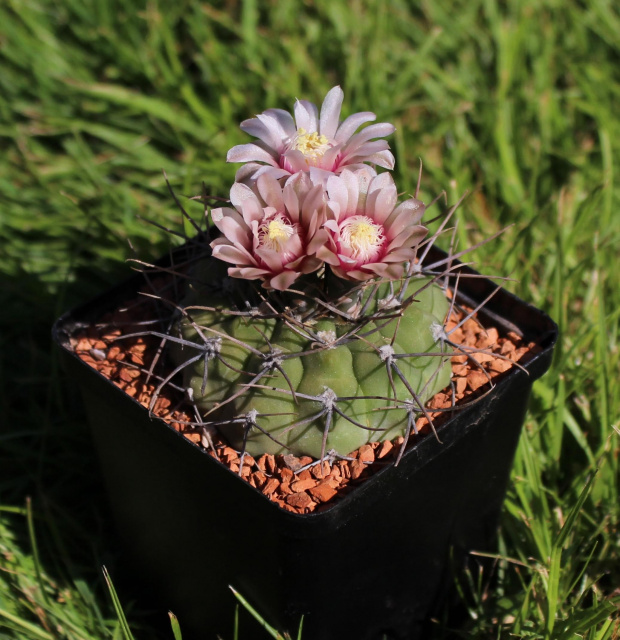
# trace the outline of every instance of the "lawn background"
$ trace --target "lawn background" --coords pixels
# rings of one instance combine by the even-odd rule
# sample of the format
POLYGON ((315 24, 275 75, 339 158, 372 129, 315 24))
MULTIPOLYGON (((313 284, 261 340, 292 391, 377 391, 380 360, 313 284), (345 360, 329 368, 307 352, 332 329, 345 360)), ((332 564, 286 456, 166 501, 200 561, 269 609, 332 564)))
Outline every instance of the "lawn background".
MULTIPOLYGON (((123 633, 100 572, 105 562, 113 576, 124 564, 116 546, 79 398, 63 377, 50 341, 50 324, 64 310, 93 296, 128 273, 127 257, 155 258, 166 250, 171 238, 138 218, 179 229, 182 222, 164 184, 163 169, 181 198, 201 192, 226 196, 236 168, 223 162, 229 146, 250 141, 237 124, 270 106, 291 109, 295 96, 319 103, 329 87, 340 83, 346 93, 343 115, 369 109, 398 128, 390 141, 396 157, 396 183, 405 193, 415 189, 419 157, 424 163, 423 197, 428 200, 444 188, 451 204, 465 191, 471 193, 458 213, 460 243, 474 243, 506 226, 513 225, 501 238, 475 252, 480 271, 513 277, 507 288, 551 314, 562 334, 551 371, 536 383, 502 518, 500 556, 493 575, 473 576, 462 588, 469 615, 464 638, 617 639, 620 551, 618 484, 620 410, 618 326, 620 320, 618 174, 620 155, 620 10, 612 0, 456 1, 306 0, 203 2, 183 0, 2 0, 0 8, 0 638, 121 638, 123 633)), ((135 635, 151 638, 149 607, 131 607, 136 595, 130 587, 118 590, 135 635)), ((254 628, 244 622, 238 638, 256 638, 254 628)))

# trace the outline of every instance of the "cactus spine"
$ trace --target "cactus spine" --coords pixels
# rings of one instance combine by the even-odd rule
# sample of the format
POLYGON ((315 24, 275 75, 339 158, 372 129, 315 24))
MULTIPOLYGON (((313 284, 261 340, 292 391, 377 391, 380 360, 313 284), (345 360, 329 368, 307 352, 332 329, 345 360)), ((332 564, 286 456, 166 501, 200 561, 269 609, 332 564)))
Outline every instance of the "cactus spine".
MULTIPOLYGON (((175 345, 176 364, 193 361, 184 368, 184 384, 206 419, 216 423, 232 445, 251 454, 288 453, 320 457, 331 449, 344 456, 367 442, 392 439, 407 432, 427 400, 450 383, 449 353, 442 340, 443 324, 450 305, 443 291, 427 277, 419 276, 388 284, 364 283, 338 300, 333 312, 316 300, 292 301, 281 310, 264 301, 243 311, 226 303, 226 295, 213 286, 207 300, 191 293, 176 329, 185 346, 175 345), (291 314, 291 308, 304 309, 304 313, 291 314)), ((210 259, 203 262, 200 270, 203 280, 214 269, 210 259)), ((239 281, 226 279, 228 285, 239 281)))

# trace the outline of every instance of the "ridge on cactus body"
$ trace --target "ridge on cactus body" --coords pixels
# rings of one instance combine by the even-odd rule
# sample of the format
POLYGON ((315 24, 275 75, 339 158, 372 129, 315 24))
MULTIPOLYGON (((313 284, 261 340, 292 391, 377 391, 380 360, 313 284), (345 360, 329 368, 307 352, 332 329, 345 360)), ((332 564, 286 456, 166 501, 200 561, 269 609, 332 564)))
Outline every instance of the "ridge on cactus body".
POLYGON ((420 174, 415 194, 400 202, 398 190, 391 174, 395 161, 384 138, 395 130, 391 123, 379 123, 354 131, 376 118, 372 112, 358 112, 339 122, 344 92, 337 85, 327 93, 320 110, 307 100, 295 101, 295 117, 280 109, 269 109, 240 127, 260 141, 230 148, 227 161, 243 163, 230 190, 229 205, 204 211, 220 233, 210 242, 211 256, 199 262, 171 347, 177 371, 184 370, 184 387, 206 425, 217 427, 235 448, 253 455, 287 452, 321 458, 330 450, 343 457, 368 442, 404 437, 403 447, 427 401, 451 381, 450 355, 443 326, 450 306, 441 288, 421 272, 418 262, 435 240, 455 208, 450 211, 436 234, 427 239, 428 229, 421 223, 427 206, 418 198, 420 174), (376 166, 389 170, 377 173, 376 166))
MULTIPOLYGON (((274 313, 272 304, 242 310, 231 304, 232 295, 212 287, 208 295, 197 286, 187 297, 183 319, 177 323, 176 332, 180 339, 173 349, 173 357, 184 370, 184 384, 205 420, 215 424, 233 446, 252 455, 284 453, 322 457, 328 450, 344 456, 368 442, 394 439, 411 429, 425 402, 449 384, 451 376, 450 352, 441 339, 444 322, 450 306, 443 290, 428 277, 416 275, 403 282, 367 283, 339 299, 338 309, 332 312, 316 300, 298 303, 274 313)), ((219 281, 217 260, 205 259, 199 269, 199 280, 215 283, 219 281)))

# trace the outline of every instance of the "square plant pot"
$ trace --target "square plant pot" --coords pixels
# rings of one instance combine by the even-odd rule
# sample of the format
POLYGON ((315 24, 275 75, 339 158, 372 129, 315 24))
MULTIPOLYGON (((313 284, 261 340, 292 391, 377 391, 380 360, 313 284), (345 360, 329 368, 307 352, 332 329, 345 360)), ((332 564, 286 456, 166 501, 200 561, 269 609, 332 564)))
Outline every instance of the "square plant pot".
MULTIPOLYGON (((332 506, 318 512, 300 515, 284 510, 148 410, 75 355, 70 338, 136 294, 145 280, 139 275, 59 318, 53 329, 54 340, 61 350, 66 369, 81 388, 120 540, 137 567, 144 583, 153 586, 164 604, 180 618, 184 640, 230 634, 236 604, 227 586, 232 584, 275 628, 295 630, 304 615, 304 640, 403 638, 423 638, 431 616, 439 611, 454 580, 454 573, 465 565, 470 550, 493 551, 500 512, 532 385, 549 367, 558 329, 548 316, 501 289, 478 315, 501 332, 515 331, 540 348, 521 368, 512 367, 481 400, 460 410, 437 428, 440 442, 431 435, 418 439, 408 448, 397 466, 388 464, 332 506)), ((462 301, 474 306, 497 287, 485 278, 464 278, 459 287, 462 301)))

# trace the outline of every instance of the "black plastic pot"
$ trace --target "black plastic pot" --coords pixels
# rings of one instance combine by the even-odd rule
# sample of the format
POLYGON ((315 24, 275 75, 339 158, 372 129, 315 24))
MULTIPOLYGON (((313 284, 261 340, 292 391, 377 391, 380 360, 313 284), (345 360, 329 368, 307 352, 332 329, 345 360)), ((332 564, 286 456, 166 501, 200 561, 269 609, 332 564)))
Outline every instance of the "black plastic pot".
MULTIPOLYGON (((69 339, 76 329, 94 321, 134 294, 143 280, 138 276, 57 320, 53 338, 61 348, 67 369, 81 387, 122 545, 137 563, 145 582, 156 586, 163 602, 179 616, 185 639, 230 635, 235 603, 227 586, 234 585, 276 628, 294 630, 304 614, 304 640, 350 639, 420 638, 431 614, 438 610, 453 580, 453 570, 461 568, 470 550, 493 550, 500 511, 532 384, 549 366, 558 328, 547 316, 502 289, 481 313, 500 329, 516 330, 543 349, 524 366, 528 373, 513 367, 488 395, 439 427, 440 444, 433 436, 422 439, 406 452, 398 466, 387 466, 326 511, 301 516, 283 510, 162 421, 148 416, 147 410, 82 361, 70 350, 69 339)), ((483 300, 495 286, 487 279, 462 279, 460 291, 473 302, 483 300)))

